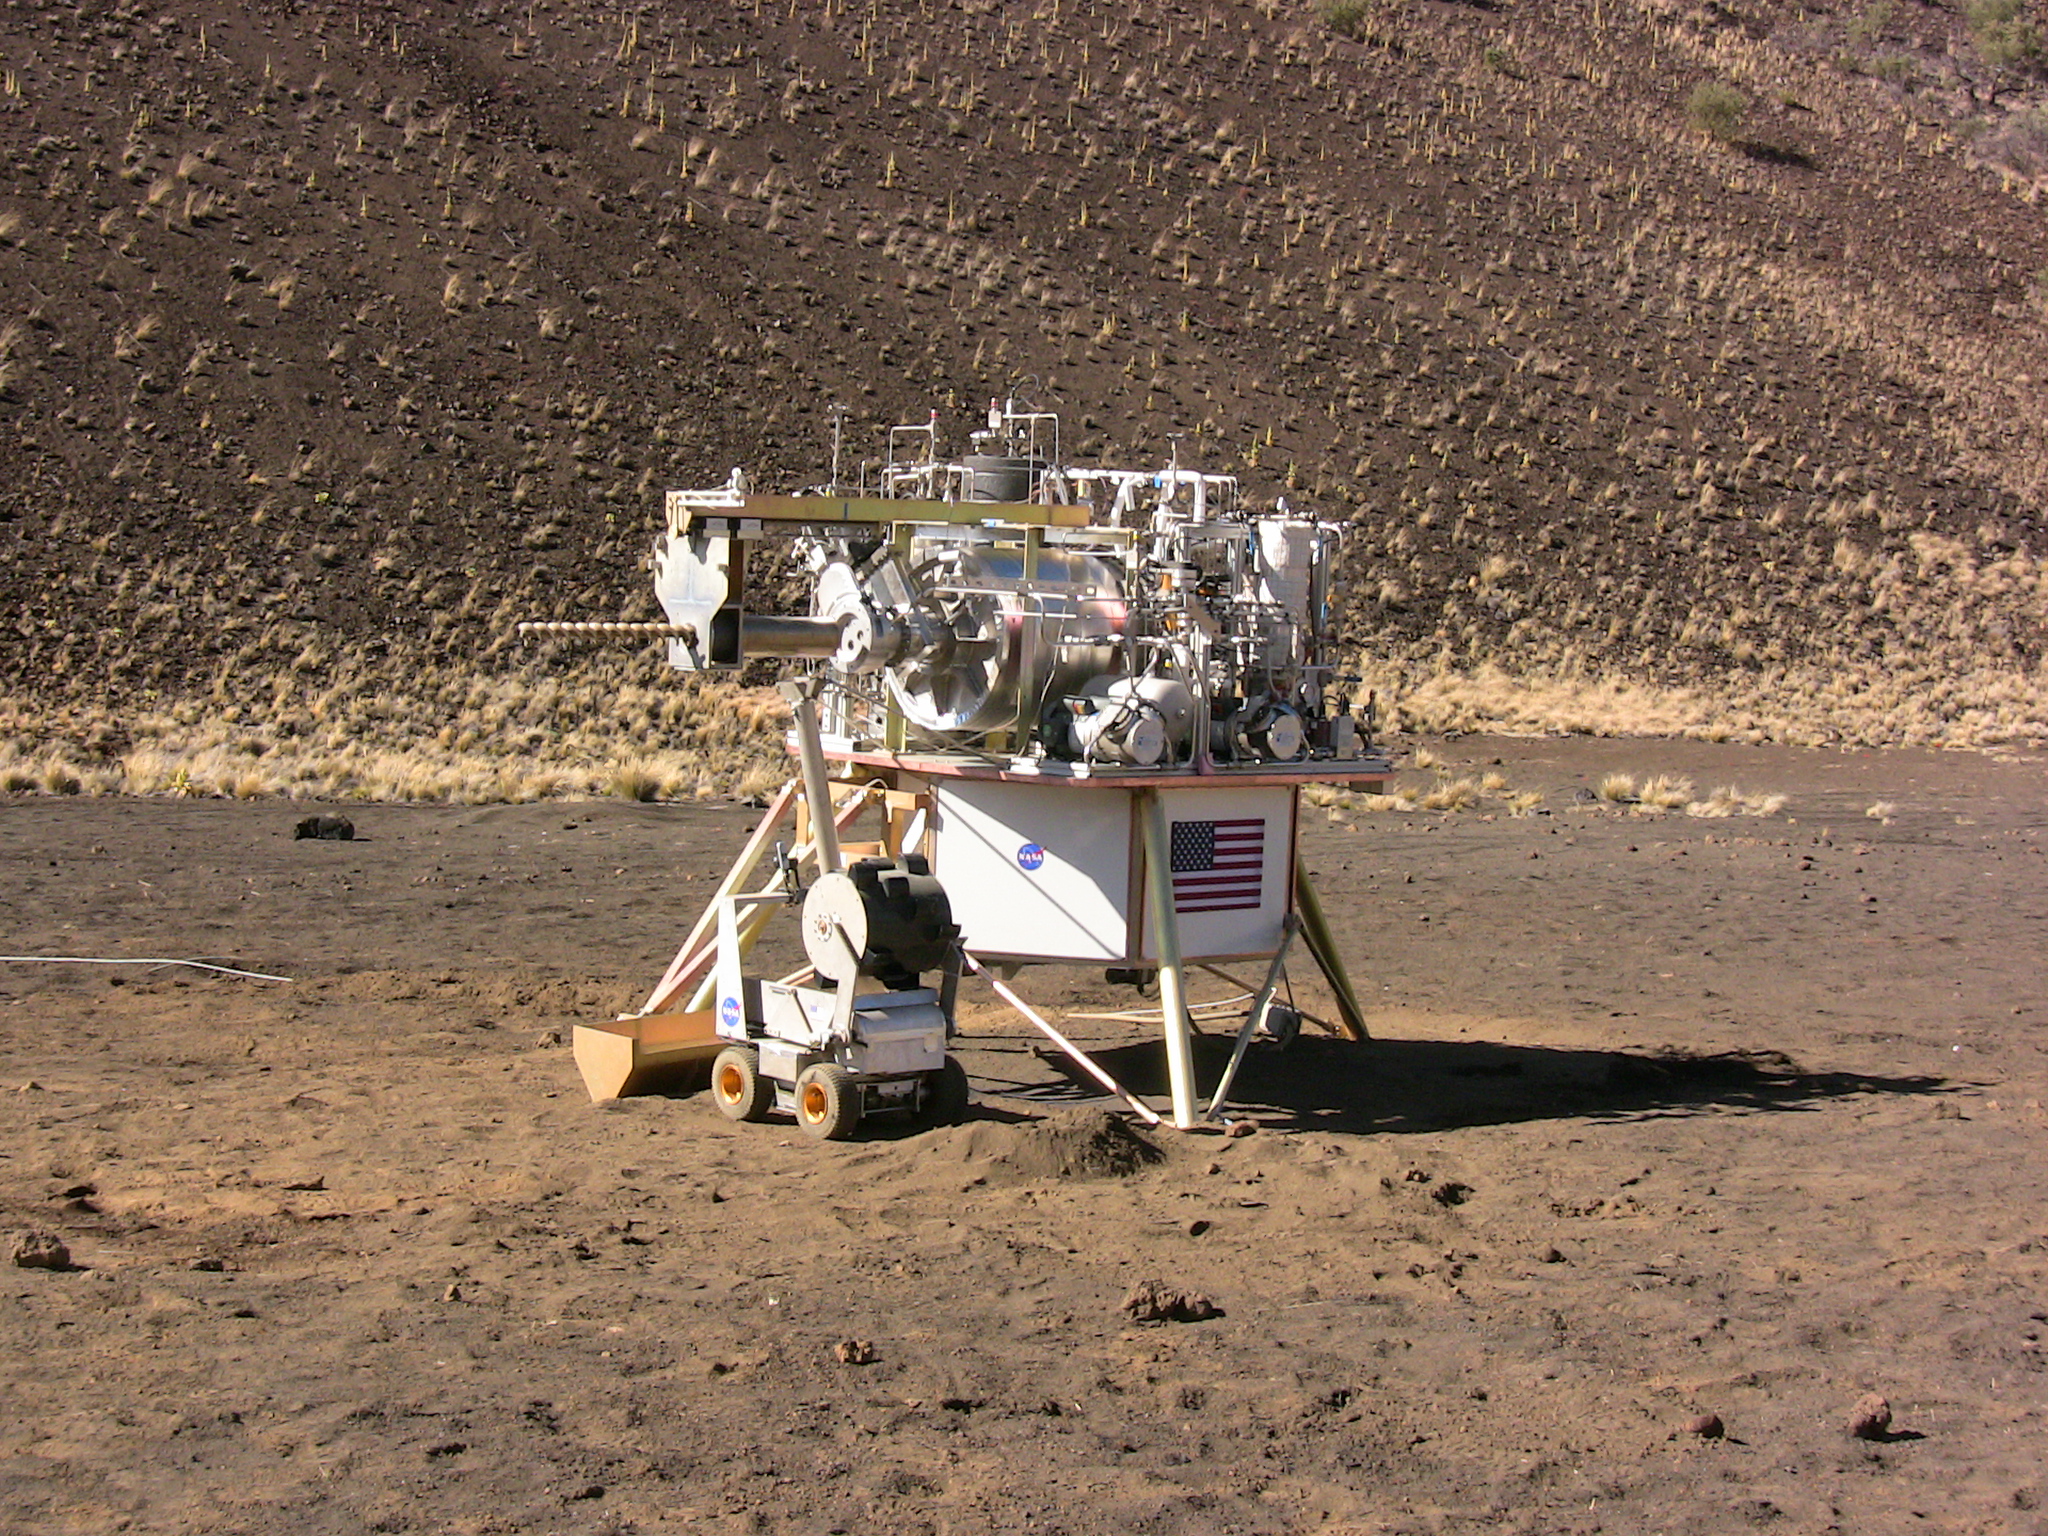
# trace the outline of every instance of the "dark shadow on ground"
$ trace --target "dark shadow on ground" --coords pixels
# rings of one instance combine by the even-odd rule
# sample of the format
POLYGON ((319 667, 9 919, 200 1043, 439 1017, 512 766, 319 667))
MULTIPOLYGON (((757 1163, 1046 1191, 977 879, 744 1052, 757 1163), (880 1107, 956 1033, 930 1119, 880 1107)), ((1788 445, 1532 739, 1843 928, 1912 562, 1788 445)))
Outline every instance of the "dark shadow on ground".
MULTIPOLYGON (((1276 1126, 1363 1134, 1413 1132, 1551 1118, 1630 1118, 1718 1109, 1797 1111, 1856 1094, 1946 1094, 1957 1086, 1941 1078, 1806 1070, 1776 1051, 1700 1054, 1567 1049, 1471 1041, 1379 1039, 1360 1043, 1306 1036, 1285 1051, 1254 1044, 1239 1073, 1225 1110, 1276 1126)), ((1160 1097, 1169 1093, 1163 1045, 1155 1039, 1096 1052, 1101 1065, 1135 1094, 1160 1097)), ((1101 1088, 1064 1057, 1045 1057, 1059 1080, 1027 1096, 1047 1104, 1101 1099, 1101 1088)), ((1200 1104, 1206 1105, 1228 1061, 1231 1040, 1199 1035, 1194 1042, 1200 1104)))
POLYGON ((1815 169, 1815 161, 1804 152, 1767 142, 1757 141, 1743 141, 1738 146, 1741 152, 1750 159, 1763 163, 1805 170, 1815 169))
MULTIPOLYGON (((635 1098, 666 1099, 682 1107, 681 1113, 701 1114, 708 1119, 720 1115, 708 1093, 709 1077, 708 1068, 701 1074, 677 1074, 667 1081, 636 1094, 635 1098)), ((934 1128, 935 1122, 926 1114, 892 1111, 862 1116, 851 1138, 863 1142, 886 1142, 910 1139, 934 1128)), ((1037 1114, 994 1102, 976 1101, 971 1103, 961 1123, 986 1122, 1026 1125, 1040 1118, 1037 1114)), ((787 1111, 774 1111, 763 1124, 779 1133, 799 1132, 795 1120, 787 1111)))

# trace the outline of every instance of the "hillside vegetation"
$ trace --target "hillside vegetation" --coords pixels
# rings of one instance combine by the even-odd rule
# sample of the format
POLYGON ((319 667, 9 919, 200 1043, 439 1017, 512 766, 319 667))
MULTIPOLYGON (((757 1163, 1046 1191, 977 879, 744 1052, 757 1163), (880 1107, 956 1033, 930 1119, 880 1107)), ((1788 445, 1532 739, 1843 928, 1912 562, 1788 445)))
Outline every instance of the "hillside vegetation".
POLYGON ((736 730, 727 692, 675 681, 650 656, 516 642, 516 618, 650 616, 642 559, 667 485, 816 480, 843 404, 851 457, 933 408, 962 431, 990 395, 1012 390, 1063 415, 1076 456, 1193 461, 1347 524, 1342 633, 1402 722, 1968 744, 2047 740, 2048 93, 2038 12, 2011 0, 1970 5, 1224 0, 1144 6, 927 0, 689 3, 91 7, 7 0, 0 16, 0 595, 5 597, 0 786, 513 795, 569 788, 701 792, 771 773, 772 742, 736 730))

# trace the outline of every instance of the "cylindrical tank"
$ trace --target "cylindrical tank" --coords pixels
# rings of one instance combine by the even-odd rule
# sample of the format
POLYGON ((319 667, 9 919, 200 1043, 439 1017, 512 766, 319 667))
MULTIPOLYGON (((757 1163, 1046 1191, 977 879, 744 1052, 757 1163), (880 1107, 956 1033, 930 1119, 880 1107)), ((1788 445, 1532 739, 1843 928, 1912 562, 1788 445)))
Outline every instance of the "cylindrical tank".
POLYGON ((1193 730, 1194 710, 1192 694, 1184 684, 1167 677, 1106 676, 1090 679, 1079 696, 1093 705, 1091 712, 1076 715, 1071 728, 1072 748, 1083 758, 1132 766, 1151 767, 1185 750, 1193 730))
POLYGON ((1030 500, 1033 477, 1045 468, 1044 461, 1030 458, 983 455, 969 455, 960 460, 967 477, 962 492, 964 500, 980 502, 1022 503, 1030 500))
POLYGON ((738 645, 736 653, 744 661, 771 656, 821 660, 833 656, 841 641, 842 621, 836 618, 802 618, 737 612, 729 609, 716 614, 711 623, 714 644, 722 648, 729 643, 733 625, 738 625, 738 645))
POLYGON ((1278 605, 1299 621, 1313 621, 1315 616, 1309 613, 1312 570, 1317 556, 1318 530, 1312 522, 1267 518, 1258 524, 1258 575, 1260 600, 1278 605))
POLYGON ((1165 729, 1154 712, 1111 704, 1095 711, 1074 716, 1071 728, 1072 744, 1079 756, 1093 762, 1152 768, 1164 760, 1168 746, 1165 729))
POLYGON ((1240 714, 1236 722, 1236 747, 1246 755, 1262 761, 1291 762, 1299 759, 1307 748, 1306 729, 1302 716, 1289 705, 1268 701, 1254 706, 1240 714))

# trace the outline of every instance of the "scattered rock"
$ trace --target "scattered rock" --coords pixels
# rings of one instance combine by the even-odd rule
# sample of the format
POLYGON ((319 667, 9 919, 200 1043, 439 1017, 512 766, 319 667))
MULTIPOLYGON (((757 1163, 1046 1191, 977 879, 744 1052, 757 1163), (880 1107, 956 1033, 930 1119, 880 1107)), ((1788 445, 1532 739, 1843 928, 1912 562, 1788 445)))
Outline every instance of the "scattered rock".
POLYGON ((226 1271, 225 1261, 217 1257, 204 1256, 192 1259, 187 1267, 192 1271, 206 1273, 221 1273, 226 1271))
POLYGON ((1224 1315, 1219 1307, 1203 1293, 1167 1286, 1162 1282, 1150 1280, 1138 1283, 1122 1301, 1122 1310, 1137 1322, 1196 1322, 1224 1315))
POLYGON ((850 1338, 838 1342, 834 1347, 834 1355, 842 1365, 864 1365, 873 1363, 876 1357, 871 1341, 850 1338))
POLYGON ((1539 1256, 1540 1262, 1547 1264, 1557 1264, 1566 1262, 1567 1258, 1564 1252, 1553 1244, 1547 1246, 1539 1256))
POLYGON ((13 1262, 17 1267, 58 1271, 69 1270, 72 1266, 68 1246, 56 1235, 41 1231, 29 1231, 17 1237, 13 1250, 13 1262))
POLYGON ((1684 1426, 1684 1433, 1703 1439, 1712 1440, 1722 1439, 1725 1434, 1725 1427, 1721 1418, 1715 1413, 1707 1412, 1695 1416, 1688 1420, 1684 1426))
POLYGON ((340 840, 352 840, 356 837, 353 823, 346 817, 333 814, 317 814, 304 817, 296 823, 293 839, 340 840))
POLYGON ((1195 1218, 1188 1223, 1187 1232, 1190 1237, 1200 1237, 1211 1229, 1211 1222, 1203 1218, 1195 1218))
POLYGON ((1431 1197, 1436 1203, 1448 1207, 1462 1204, 1473 1192, 1471 1186, 1456 1180, 1448 1180, 1431 1190, 1431 1197))
POLYGON ((1880 1440, 1889 1432, 1892 1422, 1892 1409, 1887 1399, 1879 1393, 1868 1393, 1858 1400, 1847 1423, 1847 1431, 1853 1437, 1865 1440, 1880 1440))
POLYGON ((1227 1137, 1235 1139, 1247 1137, 1256 1134, 1258 1127, 1253 1121, 1243 1119, 1231 1122, 1228 1126, 1225 1133, 1227 1137))
POLYGON ((562 1035, 559 1029, 550 1028, 543 1031, 537 1036, 535 1043, 537 1048, 551 1048, 560 1046, 562 1042, 562 1035))

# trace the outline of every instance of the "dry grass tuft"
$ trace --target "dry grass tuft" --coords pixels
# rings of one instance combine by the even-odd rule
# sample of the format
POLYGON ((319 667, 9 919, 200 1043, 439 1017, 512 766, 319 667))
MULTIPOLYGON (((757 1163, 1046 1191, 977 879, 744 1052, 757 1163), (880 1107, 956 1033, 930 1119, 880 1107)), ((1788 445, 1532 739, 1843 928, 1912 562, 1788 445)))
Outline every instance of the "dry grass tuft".
MULTIPOLYGON (((1486 663, 1461 669, 1442 665, 1412 670, 1364 655, 1357 667, 1377 696, 1389 731, 1427 735, 1555 733, 1607 737, 1680 737, 1701 740, 1817 746, 1982 748, 2048 743, 2048 675, 1953 664, 1905 666, 1876 662, 1768 670, 1679 687, 1656 688, 1590 674, 1579 661, 1552 672, 1486 663)), ((2027 565, 2025 591, 2048 598, 2048 571, 2037 581, 2027 565)), ((1920 541, 1930 560, 1940 554, 1931 540, 1920 541)))
POLYGON ((663 793, 669 782, 658 765, 646 759, 635 759, 618 764, 613 770, 609 782, 610 792, 618 798, 639 802, 649 802, 677 796, 663 793))
POLYGON ((1483 797, 1479 780, 1469 777, 1456 779, 1441 779, 1419 797, 1420 806, 1429 810, 1464 810, 1477 806, 1483 797))
POLYGON ((74 765, 64 759, 52 757, 46 759, 35 776, 36 782, 45 792, 56 795, 77 795, 83 789, 84 777, 74 765))
POLYGON ((1766 817, 1778 814, 1788 803, 1788 797, 1781 793, 1749 794, 1733 786, 1716 786, 1704 800, 1694 801, 1685 806, 1686 815, 1702 818, 1722 818, 1738 815, 1766 817))
POLYGON ((1412 788, 1397 786, 1390 791, 1383 793, 1366 793, 1354 796, 1348 802, 1348 808, 1363 812, 1386 811, 1412 811, 1418 807, 1418 793, 1412 788))
POLYGON ((1411 812, 1420 810, 1446 812, 1477 810, 1493 804, 1515 817, 1531 815, 1546 799, 1542 791, 1514 789, 1505 774, 1491 770, 1478 775, 1454 776, 1440 767, 1438 757, 1427 749, 1417 749, 1412 760, 1416 767, 1435 770, 1428 784, 1394 782, 1384 793, 1356 791, 1326 784, 1305 785, 1301 795, 1308 804, 1328 810, 1333 821, 1341 821, 1344 813, 1411 812))
POLYGON ((124 711, 86 706, 61 715, 0 695, 0 792, 307 798, 479 803, 618 795, 641 800, 676 800, 726 794, 760 796, 789 777, 776 710, 759 690, 673 675, 652 658, 571 658, 563 665, 490 673, 470 668, 419 666, 315 650, 297 671, 281 665, 267 678, 227 667, 205 694, 124 711))
POLYGON ((1644 808, 1663 811, 1682 808, 1692 800, 1693 786, 1689 779, 1658 775, 1645 783, 1638 793, 1638 801, 1644 808))
POLYGON ((1613 772, 1604 776, 1596 787, 1595 793, 1600 800, 1615 804, 1633 805, 1639 803, 1637 783, 1633 775, 1619 772, 1613 772))

